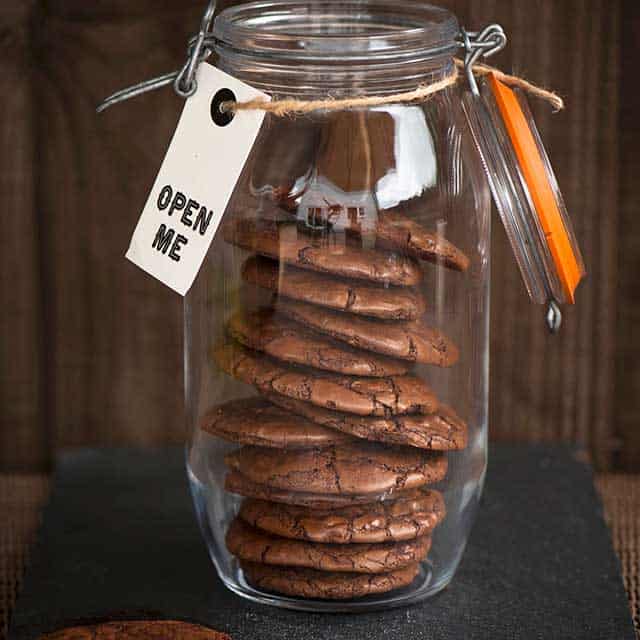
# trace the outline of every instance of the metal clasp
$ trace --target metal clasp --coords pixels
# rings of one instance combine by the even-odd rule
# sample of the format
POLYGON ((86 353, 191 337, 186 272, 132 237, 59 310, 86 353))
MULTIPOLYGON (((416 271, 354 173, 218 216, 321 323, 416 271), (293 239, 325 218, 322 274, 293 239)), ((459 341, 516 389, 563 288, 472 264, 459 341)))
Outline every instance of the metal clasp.
POLYGON ((199 64, 211 55, 213 42, 212 31, 213 19, 216 7, 216 0, 210 0, 201 22, 198 34, 190 39, 188 45, 188 58, 181 69, 137 84, 119 91, 108 97, 100 103, 96 110, 99 113, 113 105, 142 94, 172 84, 175 92, 181 97, 186 99, 194 94, 197 89, 196 72, 199 64))
POLYGON ((473 94, 479 96, 479 89, 473 73, 473 65, 482 57, 487 58, 503 49, 507 43, 507 37, 502 27, 498 24, 490 24, 481 31, 477 32, 472 32, 461 29, 462 46, 465 50, 465 55, 464 64, 466 76, 473 94))
POLYGON ((199 32, 194 42, 189 47, 189 55, 187 61, 175 78, 173 85, 176 93, 184 98, 188 98, 196 92, 197 88, 197 82, 195 78, 195 74, 198 66, 201 61, 210 55, 210 49, 204 47, 205 41, 210 34, 216 7, 216 0, 210 0, 202 19, 199 32))

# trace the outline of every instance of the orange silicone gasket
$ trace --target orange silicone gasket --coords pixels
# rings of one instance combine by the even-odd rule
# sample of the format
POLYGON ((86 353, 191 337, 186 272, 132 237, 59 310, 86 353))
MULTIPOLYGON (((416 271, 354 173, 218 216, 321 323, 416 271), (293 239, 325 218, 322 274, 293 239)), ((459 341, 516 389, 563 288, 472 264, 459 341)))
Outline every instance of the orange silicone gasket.
POLYGON ((489 84, 494 96, 516 155, 521 171, 529 191, 548 244, 562 286, 568 301, 573 304, 575 300, 575 290, 584 274, 583 270, 573 250, 571 240, 567 232, 553 188, 549 179, 545 165, 531 130, 515 92, 490 73, 489 84))

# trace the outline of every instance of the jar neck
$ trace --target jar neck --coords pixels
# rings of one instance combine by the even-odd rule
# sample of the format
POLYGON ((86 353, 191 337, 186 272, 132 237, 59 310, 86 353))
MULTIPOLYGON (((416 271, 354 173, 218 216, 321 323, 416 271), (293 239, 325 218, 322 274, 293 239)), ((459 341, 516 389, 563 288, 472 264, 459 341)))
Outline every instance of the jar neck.
POLYGON ((291 96, 308 99, 328 96, 341 97, 352 95, 385 95, 412 90, 419 86, 439 80, 453 71, 453 56, 457 49, 458 24, 454 16, 445 10, 425 4, 420 0, 404 0, 392 5, 386 0, 323 0, 316 3, 305 3, 294 0, 267 0, 242 5, 223 11, 216 20, 214 30, 219 67, 231 75, 276 97, 291 96))
POLYGON ((276 97, 293 96, 298 98, 313 99, 330 96, 338 98, 353 95, 386 95, 413 90, 419 86, 433 83, 452 73, 454 64, 452 55, 418 63, 413 62, 398 70, 397 64, 385 65, 380 64, 364 66, 357 68, 337 65, 288 65, 236 53, 226 54, 218 50, 218 68, 252 86, 276 97))

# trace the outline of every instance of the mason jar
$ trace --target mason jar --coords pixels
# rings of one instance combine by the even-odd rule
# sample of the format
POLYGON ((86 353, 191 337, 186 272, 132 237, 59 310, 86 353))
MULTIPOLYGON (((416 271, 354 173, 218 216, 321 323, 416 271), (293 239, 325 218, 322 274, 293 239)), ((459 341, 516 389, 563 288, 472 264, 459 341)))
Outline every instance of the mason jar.
MULTIPOLYGON (((289 118, 267 114, 200 272, 185 302, 185 361, 189 480, 199 523, 216 571, 228 588, 247 599, 289 608, 318 611, 354 611, 393 607, 431 597, 451 582, 462 557, 480 500, 487 462, 487 413, 489 369, 490 188, 464 104, 469 87, 458 81, 418 103, 389 102, 357 108, 323 109, 289 118)), ((312 2, 266 0, 225 9, 214 21, 216 64, 225 72, 273 96, 304 100, 395 95, 437 82, 453 74, 461 29, 452 13, 419 1, 351 0, 312 2)))

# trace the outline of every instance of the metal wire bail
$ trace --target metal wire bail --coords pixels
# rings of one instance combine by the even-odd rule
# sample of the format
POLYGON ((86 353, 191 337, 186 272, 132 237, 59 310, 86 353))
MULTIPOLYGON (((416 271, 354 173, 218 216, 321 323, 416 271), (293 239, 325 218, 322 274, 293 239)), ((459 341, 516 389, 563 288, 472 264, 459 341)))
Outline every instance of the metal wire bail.
POLYGON ((211 54, 212 34, 211 30, 216 7, 216 0, 210 0, 201 21, 199 32, 189 40, 187 60, 180 70, 147 80, 121 90, 108 97, 98 105, 96 111, 100 113, 115 104, 159 88, 172 84, 176 94, 185 99, 193 95, 197 89, 197 82, 195 77, 199 64, 211 54))
POLYGON ((216 6, 216 0, 210 0, 202 19, 199 32, 195 41, 189 48, 189 56, 186 63, 179 72, 174 81, 173 86, 176 93, 184 98, 188 98, 196 92, 197 88, 197 82, 195 78, 195 74, 203 53, 204 53, 203 59, 207 57, 211 52, 207 49, 203 52, 203 48, 205 40, 210 33, 216 6))
POLYGON ((504 48, 507 43, 507 37, 501 25, 497 24, 490 24, 479 32, 471 32, 461 29, 462 45, 466 51, 464 62, 466 76, 473 94, 479 96, 479 89, 473 73, 473 65, 482 57, 490 57, 504 48))

